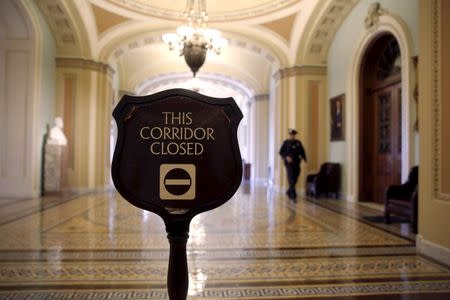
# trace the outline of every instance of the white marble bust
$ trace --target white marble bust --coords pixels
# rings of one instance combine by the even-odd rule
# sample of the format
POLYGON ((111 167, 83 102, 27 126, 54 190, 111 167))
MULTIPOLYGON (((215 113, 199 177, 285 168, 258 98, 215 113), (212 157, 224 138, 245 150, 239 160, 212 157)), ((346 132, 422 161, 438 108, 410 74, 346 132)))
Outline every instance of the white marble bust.
POLYGON ((48 139, 47 143, 51 145, 67 145, 67 139, 62 130, 63 126, 63 121, 61 117, 56 117, 54 121, 54 125, 50 130, 48 139))

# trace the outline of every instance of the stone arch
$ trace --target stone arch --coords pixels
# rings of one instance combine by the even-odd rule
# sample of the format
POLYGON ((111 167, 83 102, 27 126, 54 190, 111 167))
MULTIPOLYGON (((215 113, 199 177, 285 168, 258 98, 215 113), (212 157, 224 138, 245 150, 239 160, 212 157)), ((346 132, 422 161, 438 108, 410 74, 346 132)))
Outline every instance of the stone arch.
MULTIPOLYGON (((161 86, 180 83, 185 82, 192 78, 192 74, 188 72, 186 73, 175 73, 158 75, 157 77, 150 78, 144 82, 139 85, 134 92, 138 95, 144 94, 157 89, 161 86)), ((220 74, 204 73, 199 73, 198 78, 204 81, 210 82, 216 85, 223 86, 229 88, 250 98, 251 98, 255 95, 255 91, 251 87, 247 86, 245 82, 240 81, 234 78, 224 76, 220 74)))
MULTIPOLYGON (((207 64, 214 67, 207 72, 216 72, 223 71, 227 76, 237 78, 243 81, 258 93, 267 93, 270 79, 273 72, 286 62, 286 57, 282 55, 265 43, 251 39, 248 39, 244 36, 230 35, 225 32, 224 35, 229 41, 229 46, 227 47, 233 51, 245 51, 245 53, 254 57, 271 68, 267 74, 264 81, 252 75, 251 71, 238 64, 223 64, 223 61, 216 60, 213 64, 209 59, 207 64)), ((169 53, 167 45, 164 44, 161 37, 165 31, 156 29, 147 33, 129 33, 118 39, 115 38, 104 44, 98 52, 99 59, 106 62, 113 67, 118 67, 118 63, 122 57, 126 57, 129 51, 139 51, 143 48, 148 47, 156 52, 163 48, 169 53)), ((149 71, 157 69, 146 64, 137 72, 130 76, 126 76, 126 81, 121 83, 123 89, 132 90, 139 84, 148 77, 155 76, 149 71)), ((164 65, 165 67, 161 74, 174 72, 178 73, 183 71, 179 66, 173 69, 168 68, 171 58, 164 58, 153 62, 155 64, 164 65)), ((170 53, 169 57, 177 57, 176 53, 170 53)))
POLYGON ((44 0, 46 1, 37 1, 37 5, 47 21, 54 38, 59 56, 82 57, 91 57, 92 51, 91 39, 89 37, 88 29, 81 14, 81 10, 77 9, 78 3, 74 1, 44 0))
POLYGON ((412 98, 414 86, 414 71, 412 58, 413 54, 413 47, 412 38, 407 26, 402 19, 396 16, 383 12, 375 24, 365 30, 357 40, 351 57, 352 57, 348 71, 346 86, 346 118, 347 154, 346 158, 347 164, 346 168, 347 184, 347 192, 350 199, 355 199, 358 194, 359 178, 358 180, 359 164, 359 127, 360 97, 359 90, 361 65, 366 52, 374 40, 382 34, 388 33, 394 36, 398 43, 400 48, 402 70, 401 68, 402 84, 402 132, 407 133, 402 135, 402 181, 406 178, 410 168, 413 164, 414 155, 413 142, 413 108, 412 98))
POLYGON ((310 18, 306 27, 311 29, 306 31, 305 32, 300 41, 295 60, 296 65, 325 65, 327 62, 328 52, 335 35, 342 23, 355 5, 357 4, 358 0, 324 0, 319 2, 312 15, 317 15, 317 18, 310 18))

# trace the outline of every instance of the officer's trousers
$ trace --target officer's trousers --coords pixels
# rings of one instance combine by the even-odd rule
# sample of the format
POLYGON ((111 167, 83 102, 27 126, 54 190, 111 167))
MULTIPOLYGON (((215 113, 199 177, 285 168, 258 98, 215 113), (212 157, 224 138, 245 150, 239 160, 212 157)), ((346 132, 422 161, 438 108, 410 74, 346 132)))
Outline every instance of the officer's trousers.
POLYGON ((295 186, 297 181, 300 174, 300 166, 296 164, 291 163, 287 163, 285 164, 288 178, 289 186, 289 188, 287 192, 288 197, 292 199, 295 199, 297 195, 296 194, 295 186))

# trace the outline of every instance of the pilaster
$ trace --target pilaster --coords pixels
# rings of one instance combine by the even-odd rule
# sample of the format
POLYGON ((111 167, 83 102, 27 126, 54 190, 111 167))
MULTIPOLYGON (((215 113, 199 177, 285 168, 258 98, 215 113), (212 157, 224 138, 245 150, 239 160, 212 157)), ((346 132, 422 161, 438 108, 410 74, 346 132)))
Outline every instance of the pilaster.
POLYGON ((78 190, 102 188, 108 185, 110 176, 109 147, 110 130, 113 93, 111 79, 114 71, 108 65, 90 60, 75 58, 57 58, 56 62, 57 70, 57 115, 62 116, 65 124, 64 131, 68 139, 68 188, 78 190))
MULTIPOLYGON (((298 137, 301 141, 306 151, 308 159, 307 163, 302 163, 302 171, 297 186, 302 192, 305 187, 305 179, 307 174, 317 171, 321 164, 326 160, 327 154, 327 135, 329 122, 326 121, 330 118, 327 114, 326 90, 327 71, 325 66, 319 65, 315 66, 304 65, 291 67, 279 70, 273 77, 276 81, 275 142, 279 148, 288 135, 288 128, 294 128, 299 132, 298 137)), ((278 149, 276 149, 275 157, 274 176, 274 185, 283 191, 287 186, 287 180, 283 164, 278 154, 278 149)))
POLYGON ((447 121, 450 112, 448 78, 450 78, 450 60, 447 54, 450 49, 450 33, 448 16, 450 12, 450 3, 446 0, 420 0, 419 5, 419 56, 418 76, 419 88, 418 95, 419 111, 420 153, 419 178, 418 239, 418 251, 437 260, 448 263, 450 250, 450 237, 448 233, 450 226, 450 193, 448 189, 449 176, 448 151, 450 147, 448 130, 447 121))

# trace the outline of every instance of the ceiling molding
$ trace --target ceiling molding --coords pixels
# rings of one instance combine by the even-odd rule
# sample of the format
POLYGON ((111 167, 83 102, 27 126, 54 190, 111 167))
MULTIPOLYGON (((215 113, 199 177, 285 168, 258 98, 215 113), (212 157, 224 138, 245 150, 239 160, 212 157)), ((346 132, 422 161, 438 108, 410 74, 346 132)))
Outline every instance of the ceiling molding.
MULTIPOLYGON (((245 7, 242 2, 234 1, 233 5, 240 5, 241 7, 231 10, 229 1, 219 1, 207 3, 206 11, 207 10, 209 22, 225 22, 245 20, 273 14, 297 5, 302 1, 296 0, 262 0, 255 1, 253 5, 245 7)), ((185 1, 168 1, 163 5, 163 0, 155 4, 150 1, 138 0, 95 0, 96 3, 104 3, 104 5, 115 6, 116 10, 125 11, 130 11, 144 16, 176 21, 185 21, 184 12, 185 7, 185 1)))

